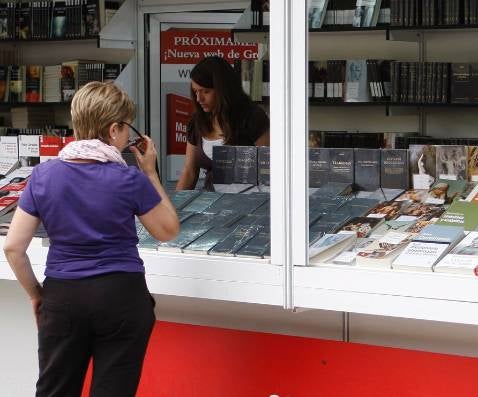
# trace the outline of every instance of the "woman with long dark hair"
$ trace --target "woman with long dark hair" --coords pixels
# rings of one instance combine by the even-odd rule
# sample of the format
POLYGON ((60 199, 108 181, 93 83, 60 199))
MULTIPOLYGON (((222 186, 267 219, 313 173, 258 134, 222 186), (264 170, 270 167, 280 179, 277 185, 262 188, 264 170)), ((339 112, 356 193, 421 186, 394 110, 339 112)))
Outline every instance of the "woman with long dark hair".
POLYGON ((219 145, 260 146, 269 146, 269 119, 264 110, 252 102, 249 96, 245 93, 239 76, 227 61, 219 57, 207 57, 200 61, 191 71, 191 95, 195 110, 191 121, 188 127, 188 133, 185 165, 175 190, 195 189, 201 167, 206 170, 206 179, 204 185, 205 190, 213 190, 212 179, 212 147, 219 145))

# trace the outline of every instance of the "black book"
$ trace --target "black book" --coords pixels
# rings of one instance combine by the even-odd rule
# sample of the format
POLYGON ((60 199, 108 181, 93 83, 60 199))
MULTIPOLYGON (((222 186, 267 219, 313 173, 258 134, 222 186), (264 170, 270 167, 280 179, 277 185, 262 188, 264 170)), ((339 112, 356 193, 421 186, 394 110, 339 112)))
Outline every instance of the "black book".
POLYGON ((202 193, 198 190, 185 190, 181 191, 177 191, 170 195, 170 200, 177 210, 179 210, 185 207, 197 197, 202 193))
POLYGON ((183 248, 183 252, 186 253, 202 254, 206 255, 214 246, 226 236, 232 232, 233 228, 224 228, 216 227, 209 230, 191 243, 183 248))
POLYGON ((103 74, 102 79, 103 82, 115 82, 115 81, 119 76, 121 72, 121 65, 119 64, 104 64, 102 70, 103 74))
POLYGON ((9 39, 9 11, 8 4, 6 3, 0 3, 0 40, 9 39))
POLYGON ((207 208, 213 203, 217 200, 222 197, 222 193, 210 192, 203 192, 191 202, 183 208, 184 211, 195 212, 199 212, 203 211, 207 208))
POLYGON ((471 67, 470 63, 451 63, 451 103, 467 103, 471 102, 472 92, 471 67))
POLYGON ((241 248, 236 252, 236 256, 241 257, 256 257, 263 258, 267 250, 270 250, 270 228, 265 228, 260 231, 248 242, 241 248))
POLYGON ((67 23, 66 18, 66 3, 63 1, 55 1, 53 5, 51 23, 51 37, 56 38, 66 38, 66 27, 67 23))
POLYGON ((213 157, 212 161, 213 179, 213 183, 218 184, 229 184, 234 183, 234 171, 236 164, 236 150, 234 146, 220 145, 222 146, 213 146, 213 151, 212 153, 213 157))
POLYGON ((330 170, 329 181, 333 182, 354 183, 354 153, 353 149, 349 148, 330 148, 329 152, 330 170))
POLYGON ((257 148, 254 146, 235 146, 235 157, 234 176, 233 183, 240 183, 245 184, 249 183, 252 184, 257 185, 257 148))
POLYGON ((257 148, 258 154, 258 165, 257 176, 259 185, 263 185, 270 186, 270 148, 266 146, 262 146, 257 148))
POLYGON ((370 149, 356 148, 354 151, 354 160, 355 182, 356 190, 374 191, 380 187, 380 149, 370 149))
POLYGON ((319 187, 326 184, 329 180, 330 169, 329 154, 330 148, 309 148, 309 187, 319 187))
POLYGON ((100 31, 100 17, 99 4, 99 0, 86 0, 86 2, 84 10, 84 14, 85 32, 86 37, 97 36, 100 31))
POLYGON ((408 151, 404 149, 383 149, 381 153, 381 187, 383 188, 402 189, 407 190, 409 186, 409 174, 408 151))
POLYGON ((16 30, 17 34, 16 37, 23 40, 31 38, 31 9, 29 1, 22 1, 17 3, 16 14, 16 30))
POLYGON ((212 248, 209 252, 211 255, 232 256, 250 240, 263 228, 259 226, 237 226, 230 234, 225 237, 212 248))

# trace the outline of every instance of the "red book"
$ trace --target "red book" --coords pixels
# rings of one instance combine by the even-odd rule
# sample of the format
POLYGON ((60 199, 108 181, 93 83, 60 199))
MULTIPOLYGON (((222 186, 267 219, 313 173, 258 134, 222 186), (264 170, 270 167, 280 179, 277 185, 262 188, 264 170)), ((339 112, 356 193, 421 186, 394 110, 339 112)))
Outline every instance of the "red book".
POLYGON ((61 137, 57 136, 48 136, 44 135, 40 137, 40 162, 43 162, 53 158, 57 157, 62 147, 62 141, 61 137))

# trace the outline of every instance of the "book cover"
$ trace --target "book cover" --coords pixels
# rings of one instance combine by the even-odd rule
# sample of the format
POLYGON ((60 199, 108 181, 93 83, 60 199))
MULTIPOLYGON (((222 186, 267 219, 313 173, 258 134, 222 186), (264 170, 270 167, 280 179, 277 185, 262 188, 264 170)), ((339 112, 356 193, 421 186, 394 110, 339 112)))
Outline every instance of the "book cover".
POLYGON ((356 261, 357 266, 373 267, 376 266, 390 268, 393 261, 405 248, 407 244, 411 241, 413 235, 410 233, 393 231, 389 231, 383 236, 373 242, 368 246, 357 252, 356 261))
POLYGON ((100 0, 86 0, 85 11, 85 31, 86 37, 90 37, 99 35, 100 29, 100 0))
POLYGON ((77 66, 70 64, 61 64, 61 76, 60 80, 61 96, 61 101, 68 102, 72 100, 77 88, 77 66))
POLYGON ((265 228, 260 231, 250 240, 241 248, 235 253, 237 257, 259 258, 263 258, 267 255, 267 251, 270 250, 270 228, 265 228))
POLYGON ((103 72, 102 81, 106 83, 109 82, 114 83, 119 76, 121 72, 121 64, 104 64, 102 71, 103 72))
POLYGON ((4 65, 0 65, 0 102, 7 102, 8 100, 8 83, 9 85, 8 78, 8 67, 4 65))
POLYGON ((472 96, 472 88, 471 69, 471 65, 468 63, 451 63, 451 76, 450 87, 451 103, 467 103, 471 102, 472 96))
POLYGON ((257 185, 257 148, 254 146, 235 146, 235 164, 233 169, 234 173, 233 183, 249 183, 257 185))
POLYGON ((235 177, 236 157, 236 148, 233 146, 221 145, 212 147, 212 159, 213 181, 214 184, 230 184, 235 182, 234 175, 235 177))
POLYGON ((225 237, 214 246, 208 253, 212 255, 229 256, 234 256, 237 251, 241 248, 259 232, 263 228, 259 226, 237 226, 230 234, 225 237))
MULTIPOLYGON (((478 146, 468 146, 467 148, 468 174, 468 179, 469 181, 478 182, 478 146)), ((0 80, 1 82, 1 77, 0 80)))
POLYGON ((474 276, 478 276, 478 232, 470 232, 467 236, 456 245, 449 253, 444 256, 444 258, 434 265, 433 270, 436 272, 462 274, 466 274, 474 276))
POLYGON ((309 262, 311 265, 325 262, 337 254, 337 253, 347 249, 354 243, 357 236, 355 233, 345 233, 331 234, 327 233, 316 241, 309 245, 309 262))
POLYGON ((468 186, 468 182, 465 180, 456 180, 438 179, 432 186, 428 192, 427 197, 425 200, 425 203, 436 204, 448 204, 452 203, 455 199, 459 199, 463 197, 464 193, 468 186))
POLYGON ((220 241, 226 236, 232 232, 233 228, 226 228, 214 227, 189 244, 183 248, 183 252, 186 253, 202 254, 205 255, 220 241))
POLYGON ((409 180, 408 151, 405 149, 383 149, 381 153, 381 188, 403 189, 406 190, 409 188, 409 180))
POLYGON ((354 60, 347 60, 346 63, 345 102, 369 102, 371 99, 368 82, 367 65, 367 61, 364 59, 358 59, 354 60))
POLYGON ((25 101, 23 86, 25 81, 25 67, 20 65, 8 65, 8 76, 9 86, 8 90, 9 94, 9 102, 16 103, 25 101))
POLYGON ((183 190, 181 191, 176 191, 169 196, 170 200, 177 210, 179 210, 183 208, 191 202, 202 193, 198 190, 183 190))
POLYGON ((382 218, 389 220, 396 218, 401 212, 403 207, 407 205, 405 201, 386 201, 376 205, 376 206, 369 211, 368 215, 369 217, 382 218))
POLYGON ((437 173, 437 177, 441 179, 459 180, 467 180, 467 147, 463 145, 436 145, 437 173))
POLYGON ((409 147, 409 160, 410 176, 414 189, 428 189, 436 177, 436 147, 433 145, 423 145, 411 144, 409 147))
POLYGON ((0 158, 5 159, 5 158, 18 160, 18 137, 16 136, 0 136, 0 158))
POLYGON ((1 179, 10 173, 14 170, 19 167, 19 162, 17 159, 13 158, 1 158, 0 156, 0 179, 1 179))
POLYGON ((67 19, 66 14, 67 9, 65 1, 54 1, 52 8, 51 29, 51 37, 56 38, 66 38, 67 19))
POLYGON ((43 67, 38 65, 26 65, 26 73, 25 82, 26 86, 25 91, 25 101, 28 102, 34 102, 32 103, 42 102, 43 80, 43 67))
POLYGON ((61 137, 57 136, 53 136, 41 135, 40 138, 40 146, 39 150, 40 156, 40 162, 44 162, 57 157, 62 147, 61 137))
POLYGON ((206 233, 206 232, 212 228, 209 226, 198 227, 198 225, 193 223, 188 225, 182 222, 180 231, 178 235, 175 239, 168 241, 163 242, 159 242, 158 246, 158 250, 161 251, 182 252, 182 248, 183 248, 190 244, 199 237, 206 233))
POLYGON ((459 226, 463 227, 465 231, 471 231, 475 230, 478 226, 478 203, 473 202, 459 201, 454 201, 445 212, 441 215, 440 219, 435 223, 438 225, 442 225, 459 226))
POLYGON ((257 161, 258 165, 257 176, 259 185, 270 186, 270 148, 266 146, 257 147, 258 155, 258 159, 257 161))
POLYGON ((368 149, 354 148, 354 160, 355 186, 356 190, 374 191, 380 187, 380 149, 368 149))
POLYGON ((329 152, 330 169, 329 180, 331 182, 340 182, 354 184, 354 150, 350 148, 330 148, 329 152))
POLYGON ((383 218, 360 217, 356 217, 351 219, 342 227, 341 231, 351 231, 356 232, 357 237, 360 238, 368 237, 374 229, 384 222, 383 218))
POLYGON ((381 0, 357 0, 353 20, 353 27, 367 27, 376 26, 378 19, 381 4, 381 0))
POLYGON ((325 19, 326 12, 328 4, 328 0, 310 0, 308 3, 308 13, 309 29, 317 29, 321 28, 325 19))
POLYGON ((207 192, 203 192, 191 202, 183 208, 183 211, 190 212, 202 212, 222 196, 224 194, 213 192, 207 192))
POLYGON ((33 166, 37 165, 40 161, 40 135, 18 135, 19 149, 19 158, 21 166, 33 166))
POLYGON ((319 187, 327 183, 329 180, 330 169, 329 148, 309 148, 309 187, 319 187))
POLYGON ((414 216, 419 218, 428 220, 434 218, 441 216, 445 209, 442 205, 438 205, 417 203, 412 203, 408 205, 403 207, 400 211, 402 215, 414 216))

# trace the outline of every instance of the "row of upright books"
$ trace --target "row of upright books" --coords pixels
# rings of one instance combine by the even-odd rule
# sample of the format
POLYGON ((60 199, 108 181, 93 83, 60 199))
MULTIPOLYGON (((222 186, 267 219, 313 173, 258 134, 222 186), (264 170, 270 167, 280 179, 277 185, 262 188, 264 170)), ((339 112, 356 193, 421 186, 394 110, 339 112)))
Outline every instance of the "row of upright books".
POLYGON ((478 102, 478 63, 419 62, 407 62, 383 60, 358 60, 343 60, 309 61, 309 97, 319 101, 336 102, 355 102, 388 101, 392 103, 469 103, 478 102))
POLYGON ((68 61, 58 65, 45 66, 39 65, 0 65, 0 102, 21 103, 54 102, 70 101, 76 91, 84 85, 91 81, 113 82, 119 76, 124 65, 122 64, 108 64, 96 62, 76 61, 68 61))
POLYGON ((0 2, 0 40, 5 40, 56 39, 70 39, 94 37, 98 35, 101 29, 112 17, 118 8, 120 3, 116 1, 94 0, 66 0, 62 1, 52 0, 33 1, 27 0, 8 0, 0 2))
POLYGON ((461 25, 472 25, 478 22, 478 0, 390 0, 391 18, 391 26, 438 26, 461 25))
POLYGON ((39 135, 22 135, 15 136, 0 136, 0 158, 4 160, 9 159, 12 161, 18 161, 21 166, 33 166, 58 156, 60 150, 70 142, 74 140, 73 136, 39 135))

